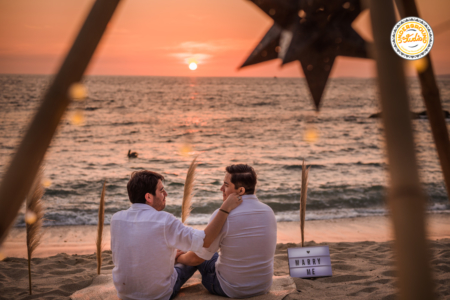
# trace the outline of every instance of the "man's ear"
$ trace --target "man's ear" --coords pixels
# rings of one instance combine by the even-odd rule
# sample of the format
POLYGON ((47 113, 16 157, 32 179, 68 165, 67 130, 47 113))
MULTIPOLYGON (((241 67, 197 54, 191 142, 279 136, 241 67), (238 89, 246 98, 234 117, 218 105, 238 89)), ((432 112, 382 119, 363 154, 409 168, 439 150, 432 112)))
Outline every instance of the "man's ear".
POLYGON ((244 187, 240 187, 239 189, 238 187, 238 194, 240 195, 244 195, 245 193, 245 188, 244 187))
POLYGON ((154 196, 150 193, 146 193, 145 196, 146 204, 151 205, 149 206, 153 206, 153 202, 154 196))

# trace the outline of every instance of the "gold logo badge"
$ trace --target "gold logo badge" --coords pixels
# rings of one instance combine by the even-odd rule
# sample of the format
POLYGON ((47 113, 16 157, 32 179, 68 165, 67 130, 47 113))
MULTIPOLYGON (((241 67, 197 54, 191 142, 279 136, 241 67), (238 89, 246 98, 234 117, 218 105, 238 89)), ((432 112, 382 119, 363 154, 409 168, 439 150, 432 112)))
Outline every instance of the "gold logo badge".
POLYGON ((431 50, 434 40, 433 32, 429 24, 422 19, 417 17, 408 17, 399 21, 394 27, 391 33, 391 43, 394 50, 400 57, 409 60, 417 60, 427 55, 431 50))

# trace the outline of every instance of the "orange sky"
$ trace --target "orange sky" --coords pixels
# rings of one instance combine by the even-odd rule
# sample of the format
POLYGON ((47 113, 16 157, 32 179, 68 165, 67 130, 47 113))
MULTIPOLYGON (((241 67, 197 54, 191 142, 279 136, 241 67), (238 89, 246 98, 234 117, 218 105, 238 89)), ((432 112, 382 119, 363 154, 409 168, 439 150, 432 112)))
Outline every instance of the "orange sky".
MULTIPOLYGON (((297 61, 280 68, 280 60, 269 62, 238 71, 237 67, 243 62, 272 24, 272 20, 253 4, 245 0, 123 0, 116 13, 88 70, 88 74, 115 75, 186 76, 280 76, 297 77, 304 76, 297 61), (194 71, 188 70, 188 58, 198 60, 198 69, 194 71)), ((55 73, 72 42, 94 0, 0 0, 0 73, 39 74, 50 74, 55 73)), ((332 76, 374 77, 374 61, 338 57, 332 70, 332 76)), ((418 0, 420 15, 433 27, 450 19, 450 0, 418 0)), ((436 34, 432 54, 436 74, 450 74, 450 29, 436 34)), ((369 21, 367 17, 362 16, 355 26, 367 34, 369 21)))

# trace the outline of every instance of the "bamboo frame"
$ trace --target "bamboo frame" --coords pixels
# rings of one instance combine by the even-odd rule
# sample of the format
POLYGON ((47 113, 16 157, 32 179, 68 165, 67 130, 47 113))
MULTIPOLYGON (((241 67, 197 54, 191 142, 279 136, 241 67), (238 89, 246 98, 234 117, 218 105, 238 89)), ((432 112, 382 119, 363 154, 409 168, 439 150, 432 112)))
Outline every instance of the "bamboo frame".
POLYGON ((431 274, 429 249, 426 240, 424 208, 425 210, 426 199, 420 184, 414 145, 411 120, 402 60, 392 49, 390 42, 390 33, 396 22, 392 0, 370 0, 370 10, 375 46, 379 88, 383 122, 385 134, 390 177, 390 188, 388 194, 388 205, 391 211, 395 238, 394 245, 396 264, 399 279, 400 299, 434 299, 431 274))
POLYGON ((9 228, 12 224, 31 186, 58 125, 71 100, 68 95, 68 89, 74 83, 80 81, 105 30, 120 0, 96 0, 80 31, 53 82, 47 91, 40 107, 30 125, 9 166, 4 174, 0 187, 0 246, 4 240, 9 228))
MULTIPOLYGON (((421 86, 423 99, 426 107, 428 120, 429 120, 432 131, 434 141, 439 158, 440 163, 446 185, 447 193, 450 202, 450 141, 440 97, 440 93, 436 82, 430 54, 424 57, 427 67, 424 71, 417 71, 421 86)), ((399 13, 402 18, 409 16, 415 16, 419 17, 418 9, 414 0, 396 0, 397 6, 399 13)))

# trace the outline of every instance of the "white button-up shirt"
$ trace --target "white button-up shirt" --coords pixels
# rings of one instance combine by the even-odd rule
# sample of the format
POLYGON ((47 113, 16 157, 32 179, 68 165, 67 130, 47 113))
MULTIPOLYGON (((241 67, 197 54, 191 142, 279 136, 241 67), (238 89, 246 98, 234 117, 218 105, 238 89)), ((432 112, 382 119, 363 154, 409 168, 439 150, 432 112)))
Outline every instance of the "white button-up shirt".
MULTIPOLYGON (((243 201, 241 205, 231 211, 219 235, 209 248, 203 248, 199 251, 195 252, 198 256, 206 260, 211 259, 215 252, 220 248, 220 254, 215 266, 217 276, 222 289, 229 297, 236 298, 243 298, 267 293, 270 289, 272 284, 273 268, 273 263, 276 246, 277 236, 277 228, 275 215, 270 207, 260 202, 255 195, 242 195, 243 201)), ((217 209, 212 216, 211 219, 218 213, 217 209)))
POLYGON ((113 262, 115 266, 113 270, 113 281, 119 296, 122 300, 133 299, 169 299, 178 276, 174 268, 176 249, 197 251, 202 249, 205 235, 204 231, 195 229, 185 226, 175 216, 163 211, 158 211, 146 204, 139 204, 135 203, 127 210, 118 212, 111 218, 111 246, 113 262))

